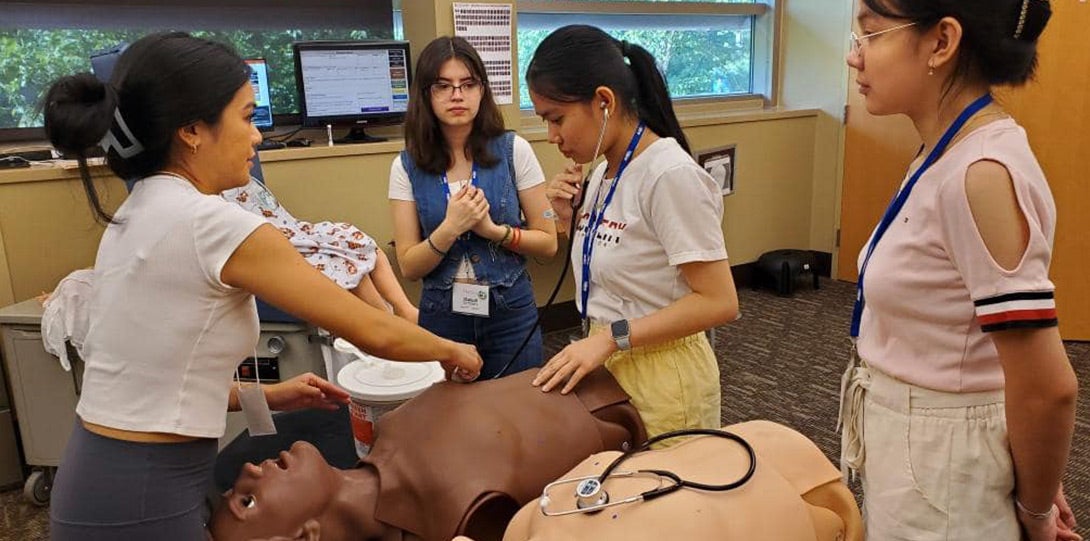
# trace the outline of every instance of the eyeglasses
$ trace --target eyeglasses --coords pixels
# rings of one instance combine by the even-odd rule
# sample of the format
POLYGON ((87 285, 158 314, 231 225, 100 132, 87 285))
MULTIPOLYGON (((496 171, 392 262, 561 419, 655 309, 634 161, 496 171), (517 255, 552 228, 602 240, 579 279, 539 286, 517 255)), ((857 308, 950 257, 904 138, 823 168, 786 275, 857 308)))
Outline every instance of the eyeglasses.
POLYGON ((863 41, 874 37, 883 34, 910 27, 918 24, 918 21, 907 23, 879 31, 859 36, 854 31, 850 33, 850 51, 855 54, 860 54, 862 50, 863 41))
POLYGON ((459 90, 463 95, 474 94, 480 91, 482 86, 481 82, 474 79, 466 81, 459 85, 455 85, 450 83, 440 81, 431 84, 430 89, 431 95, 438 98, 447 99, 451 98, 454 94, 455 90, 459 90))

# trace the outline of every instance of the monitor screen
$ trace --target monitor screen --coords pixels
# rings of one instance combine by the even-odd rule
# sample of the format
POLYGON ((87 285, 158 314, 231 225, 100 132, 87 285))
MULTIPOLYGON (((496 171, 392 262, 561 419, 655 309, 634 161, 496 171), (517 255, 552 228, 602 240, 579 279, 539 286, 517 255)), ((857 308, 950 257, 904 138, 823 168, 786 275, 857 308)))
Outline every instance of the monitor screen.
POLYGON ((262 58, 244 60, 251 68, 250 82, 254 92, 255 100, 255 107, 252 119, 253 124, 261 131, 273 130, 273 120, 271 104, 268 68, 266 61, 262 58))
POLYGON ((401 41, 313 41, 293 43, 297 88, 299 93, 301 121, 304 126, 340 125, 402 122, 408 107, 411 72, 409 43, 401 41))

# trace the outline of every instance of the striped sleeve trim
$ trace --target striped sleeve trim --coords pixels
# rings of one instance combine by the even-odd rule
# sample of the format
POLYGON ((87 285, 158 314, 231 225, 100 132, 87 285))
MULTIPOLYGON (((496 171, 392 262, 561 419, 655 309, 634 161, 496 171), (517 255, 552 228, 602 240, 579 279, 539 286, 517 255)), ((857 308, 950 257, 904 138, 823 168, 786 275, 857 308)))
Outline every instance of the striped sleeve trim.
POLYGON ((1058 325, 1053 291, 1034 291, 1032 292, 1018 292, 1005 294, 974 301, 977 317, 983 332, 991 332, 1010 329, 1025 328, 1044 328, 1058 325))

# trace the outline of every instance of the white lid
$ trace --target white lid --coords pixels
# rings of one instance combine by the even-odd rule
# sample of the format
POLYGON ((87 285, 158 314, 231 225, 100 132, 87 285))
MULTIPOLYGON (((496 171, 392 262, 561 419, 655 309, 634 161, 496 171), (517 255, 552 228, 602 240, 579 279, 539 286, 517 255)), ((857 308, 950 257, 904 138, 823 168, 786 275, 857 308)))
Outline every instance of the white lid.
POLYGON ((361 352, 358 360, 351 362, 341 369, 337 376, 337 383, 347 391, 354 399, 364 402, 398 402, 407 400, 421 393, 433 384, 444 379, 444 372, 439 362, 396 362, 383 359, 361 352))
POLYGON ((354 345, 342 338, 336 338, 333 343, 334 350, 344 353, 351 353, 360 356, 364 356, 363 352, 354 345))

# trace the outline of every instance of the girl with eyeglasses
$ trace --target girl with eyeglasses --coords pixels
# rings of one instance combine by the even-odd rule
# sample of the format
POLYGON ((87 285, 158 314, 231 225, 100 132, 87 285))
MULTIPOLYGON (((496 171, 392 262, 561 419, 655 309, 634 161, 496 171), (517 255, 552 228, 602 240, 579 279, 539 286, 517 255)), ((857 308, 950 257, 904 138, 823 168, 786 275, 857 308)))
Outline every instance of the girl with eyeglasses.
POLYGON ((527 140, 505 130, 503 120, 493 97, 483 62, 473 47, 462 37, 440 37, 427 44, 419 56, 405 123, 405 150, 392 162, 389 187, 397 257, 403 275, 410 280, 424 280, 419 307, 419 325, 441 336, 476 344, 484 362, 481 378, 492 378, 539 366, 542 359, 542 339, 537 324, 537 308, 525 258, 552 258, 557 246, 554 223, 543 215, 549 204, 544 195, 544 174, 527 140))
POLYGON ((863 0, 857 15, 860 34, 854 34, 848 59, 870 114, 906 114, 913 122, 924 143, 891 205, 859 257, 859 293, 853 317, 853 362, 844 376, 842 464, 861 475, 868 538, 886 540, 1018 540, 1025 533, 1031 541, 1079 538, 1060 486, 1072 439, 1077 383, 1058 332, 1053 287, 1048 274, 1057 211, 1043 173, 1020 126, 990 97, 993 85, 1022 85, 1033 75, 1038 40, 1051 14, 1048 0, 964 0, 956 2, 921 0, 863 0))

